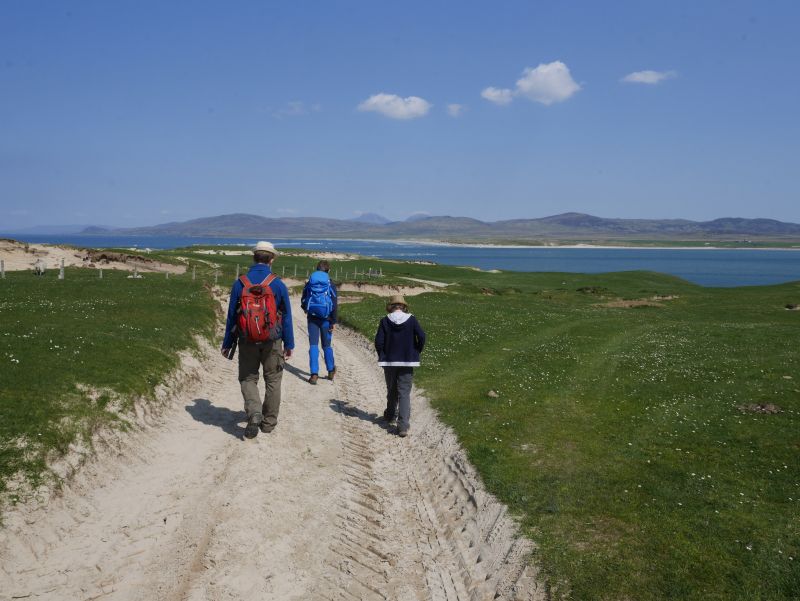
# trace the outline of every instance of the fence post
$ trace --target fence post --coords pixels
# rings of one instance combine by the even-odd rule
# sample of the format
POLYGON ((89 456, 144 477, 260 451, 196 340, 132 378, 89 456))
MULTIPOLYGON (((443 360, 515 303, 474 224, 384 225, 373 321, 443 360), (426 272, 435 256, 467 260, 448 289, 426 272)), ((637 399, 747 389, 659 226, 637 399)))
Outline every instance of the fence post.
POLYGON ((165 279, 169 280, 169 273, 167 270, 165 273, 165 279))
POLYGON ((3 279, 5 279, 5 275, 4 260, 0 260, 0 277, 3 279))
POLYGON ((58 279, 63 280, 65 277, 64 260, 62 257, 61 262, 60 269, 58 279))
POLYGON ((99 279, 103 279, 103 271, 101 267, 99 270, 99 279))
POLYGON ((282 268, 282 279, 285 275, 285 265, 283 265, 282 268))
POLYGON ((237 281, 240 275, 240 267, 238 263, 236 265, 236 277, 237 281))
POLYGON ((135 264, 134 266, 134 270, 133 277, 134 279, 138 279, 138 268, 135 264))
POLYGON ((218 282, 218 271, 215 270, 214 275, 214 285, 216 286, 218 282))
POLYGON ((194 281, 196 278, 196 267, 197 266, 193 265, 192 272, 192 280, 194 281))
POLYGON ((297 264, 294 264, 294 276, 296 279, 297 273, 297 264))

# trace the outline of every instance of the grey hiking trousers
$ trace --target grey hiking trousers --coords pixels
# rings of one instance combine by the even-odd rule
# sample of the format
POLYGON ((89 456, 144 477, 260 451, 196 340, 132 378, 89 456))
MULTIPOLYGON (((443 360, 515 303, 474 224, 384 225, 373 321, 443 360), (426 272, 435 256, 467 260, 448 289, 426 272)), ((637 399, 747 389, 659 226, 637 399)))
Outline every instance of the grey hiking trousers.
POLYGON ((384 415, 389 420, 396 417, 398 421, 398 429, 407 431, 410 427, 411 399, 410 400, 413 380, 413 367, 383 367, 387 389, 387 406, 384 415))
POLYGON ((281 400, 281 383, 284 365, 283 344, 281 340, 257 344, 239 340, 239 379, 248 421, 252 418, 261 415, 266 430, 270 430, 276 426, 281 400), (260 398, 258 387, 259 369, 262 370, 265 383, 265 391, 263 403, 260 398))

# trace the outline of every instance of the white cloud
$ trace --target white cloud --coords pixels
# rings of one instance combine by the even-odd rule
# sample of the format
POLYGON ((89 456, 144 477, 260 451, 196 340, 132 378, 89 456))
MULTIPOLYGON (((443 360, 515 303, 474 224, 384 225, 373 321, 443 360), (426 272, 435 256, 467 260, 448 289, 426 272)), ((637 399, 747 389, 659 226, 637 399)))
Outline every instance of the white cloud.
POLYGON ((659 83, 664 80, 673 78, 677 76, 676 71, 670 71, 662 72, 651 70, 644 70, 642 71, 632 72, 621 79, 622 82, 633 83, 640 83, 654 85, 659 83))
POLYGON ((464 105, 453 103, 447 105, 447 113, 452 117, 458 117, 464 113, 466 107, 464 105))
POLYGON ((490 87, 484 89, 481 94, 482 97, 496 104, 507 105, 517 96, 521 96, 545 105, 565 101, 581 89, 581 85, 574 81, 567 66, 562 61, 556 61, 546 64, 539 64, 536 68, 526 67, 514 90, 505 88, 501 89, 490 87))
POLYGON ((481 92, 481 96, 485 99, 499 105, 508 105, 513 99, 513 94, 512 90, 504 88, 505 89, 500 89, 493 87, 487 87, 481 92))
POLYGON ((582 88, 572 78, 568 67, 562 61, 555 61, 548 64, 541 64, 534 68, 527 67, 523 72, 522 76, 516 83, 518 94, 545 105, 565 101, 582 88))
POLYGON ((394 119, 408 120, 425 116, 429 111, 432 105, 424 99, 414 96, 403 98, 393 94, 379 93, 370 97, 358 105, 358 110, 364 112, 373 111, 394 119))

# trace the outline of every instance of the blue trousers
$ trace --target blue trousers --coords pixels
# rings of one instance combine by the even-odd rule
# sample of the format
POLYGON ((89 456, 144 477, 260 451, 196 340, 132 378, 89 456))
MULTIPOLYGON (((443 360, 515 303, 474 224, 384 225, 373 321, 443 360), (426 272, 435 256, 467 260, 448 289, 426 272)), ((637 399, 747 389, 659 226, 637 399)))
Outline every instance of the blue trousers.
POLYGON ((319 374, 319 350, 318 345, 321 339, 326 368, 329 373, 335 369, 334 355, 332 345, 332 333, 330 330, 330 323, 328 319, 309 317, 307 322, 310 348, 309 347, 310 369, 311 374, 319 374))

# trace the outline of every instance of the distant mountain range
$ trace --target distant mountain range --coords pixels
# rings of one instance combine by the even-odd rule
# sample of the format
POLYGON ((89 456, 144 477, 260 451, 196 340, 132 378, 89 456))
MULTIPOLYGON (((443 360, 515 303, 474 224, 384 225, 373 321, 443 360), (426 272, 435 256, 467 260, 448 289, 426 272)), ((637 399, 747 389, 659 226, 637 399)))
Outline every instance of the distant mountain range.
POLYGON ((117 228, 87 227, 80 233, 86 235, 143 236, 281 238, 304 237, 372 239, 417 239, 468 242, 608 241, 655 240, 730 241, 800 240, 800 225, 768 219, 723 218, 701 222, 680 219, 660 220, 636 219, 608 219, 580 213, 568 213, 536 219, 518 219, 488 222, 466 217, 414 215, 409 220, 392 222, 373 212, 351 219, 335 219, 311 217, 272 218, 247 214, 231 214, 136 228, 117 228))

